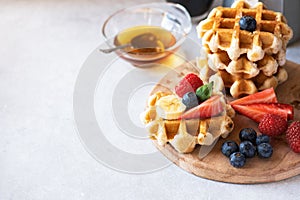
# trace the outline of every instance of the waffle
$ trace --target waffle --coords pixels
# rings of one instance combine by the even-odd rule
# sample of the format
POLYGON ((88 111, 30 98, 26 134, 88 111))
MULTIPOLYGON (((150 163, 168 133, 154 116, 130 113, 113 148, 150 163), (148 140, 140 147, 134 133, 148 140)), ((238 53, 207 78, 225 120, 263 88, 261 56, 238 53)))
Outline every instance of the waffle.
POLYGON ((200 119, 178 120, 164 120, 162 119, 158 120, 154 120, 146 125, 149 135, 151 139, 157 140, 160 145, 164 145, 168 142, 179 152, 184 153, 188 153, 194 150, 196 144, 205 145, 210 145, 214 140, 220 136, 227 137, 229 133, 233 130, 233 122, 231 118, 227 115, 223 114, 223 115, 207 119, 199 120, 200 119))
MULTIPOLYGON (((283 67, 279 66, 275 59, 271 56, 267 55, 261 60, 254 63, 253 69, 247 69, 247 64, 245 66, 240 60, 241 66, 236 65, 233 67, 231 63, 240 63, 238 62, 231 61, 226 53, 222 51, 218 53, 212 54, 207 54, 206 52, 202 52, 197 64, 200 70, 200 74, 199 75, 201 79, 207 82, 215 81, 216 89, 225 88, 229 89, 229 93, 235 98, 238 98, 247 95, 252 94, 260 90, 263 90, 271 87, 276 88, 280 84, 287 80, 288 76, 287 71, 283 67), (255 71, 255 76, 252 76, 250 72, 252 72, 255 71), (258 68, 258 73, 256 76, 256 72, 258 68)), ((252 65, 248 63, 248 68, 252 67, 252 65)), ((241 59, 247 59, 242 56, 241 59)), ((248 61, 243 61, 247 63, 248 61)))
POLYGON ((267 76, 271 76, 276 73, 279 65, 276 59, 272 56, 266 54, 262 59, 256 62, 252 62, 247 59, 246 55, 243 55, 235 61, 236 60, 230 60, 229 56, 228 56, 227 52, 223 51, 222 51, 211 54, 208 54, 208 58, 209 66, 215 71, 220 70, 218 69, 226 70, 226 71, 234 76, 237 76, 243 79, 248 79, 252 78, 256 76, 262 71, 263 74, 267 76))
MULTIPOLYGON (((148 101, 148 105, 146 109, 141 116, 142 121, 146 124, 146 128, 149 134, 150 138, 157 141, 159 145, 163 145, 169 142, 179 153, 188 153, 194 150, 197 144, 202 145, 210 145, 213 141, 219 137, 227 137, 229 133, 233 130, 234 125, 232 119, 230 119, 234 117, 235 113, 231 106, 225 103, 225 99, 223 97, 223 103, 225 107, 224 111, 217 116, 205 119, 168 120, 160 117, 155 108, 156 108, 155 104, 160 98, 168 94, 159 91, 149 97, 148 101)), ((219 75, 214 78, 217 79, 219 75)))
POLYGON ((284 65, 285 59, 286 46, 292 35, 292 29, 286 24, 286 20, 281 13, 267 10, 261 2, 257 3, 253 8, 250 8, 249 4, 243 1, 236 1, 231 8, 217 7, 212 10, 206 20, 201 21, 197 28, 199 35, 202 39, 202 44, 208 53, 215 53, 219 51, 226 51, 230 59, 237 61, 242 54, 246 54, 249 61, 255 62, 264 58, 265 54, 271 55, 275 54, 280 65, 284 65), (255 18, 257 23, 256 30, 252 33, 245 30, 240 30, 239 21, 242 16, 251 16, 255 18))
POLYGON ((231 8, 218 7, 212 10, 207 19, 200 22, 197 28, 199 35, 202 39, 203 47, 207 61, 206 66, 201 68, 201 73, 204 79, 208 79, 212 74, 217 73, 222 77, 225 87, 229 89, 230 94, 236 99, 242 96, 252 94, 258 91, 272 87, 276 88, 277 85, 287 80, 287 71, 282 67, 286 61, 286 46, 292 35, 292 29, 286 24, 286 20, 281 13, 268 10, 264 7, 263 3, 258 3, 252 8, 243 0, 239 0, 234 3, 231 8), (255 19, 257 24, 255 31, 251 32, 244 30, 240 30, 239 21, 242 16, 251 16, 255 19))
POLYGON ((286 70, 282 67, 278 67, 278 68, 277 72, 273 75, 270 76, 266 76, 262 71, 256 76, 252 78, 248 79, 241 79, 240 77, 231 75, 225 70, 219 70, 218 73, 222 78, 224 82, 225 87, 230 89, 229 91, 231 95, 235 98, 238 98, 247 95, 252 94, 260 90, 263 90, 271 87, 275 88, 281 83, 287 80, 287 74, 286 70))

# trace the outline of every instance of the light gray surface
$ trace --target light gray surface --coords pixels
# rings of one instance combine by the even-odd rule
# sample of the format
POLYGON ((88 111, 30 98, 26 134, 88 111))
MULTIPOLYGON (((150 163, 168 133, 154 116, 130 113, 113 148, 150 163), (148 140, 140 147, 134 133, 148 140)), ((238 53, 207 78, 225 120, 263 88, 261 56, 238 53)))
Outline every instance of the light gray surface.
MULTIPOLYGON (((75 81, 81 66, 89 54, 93 50, 103 41, 100 35, 100 27, 106 17, 114 11, 120 8, 148 1, 144 0, 127 0, 91 1, 80 0, 46 1, 8 1, 1 0, 0 8, 0 99, 0 199, 113 199, 241 199, 297 199, 300 194, 299 190, 300 176, 276 183, 256 185, 239 185, 222 183, 206 180, 187 173, 174 165, 154 173, 139 175, 126 174, 114 171, 100 164, 87 153, 80 141, 75 129, 72 110, 72 98, 75 81)), ((300 64, 300 42, 290 46, 287 53, 287 58, 300 64)), ((195 37, 195 32, 190 35, 195 37)))

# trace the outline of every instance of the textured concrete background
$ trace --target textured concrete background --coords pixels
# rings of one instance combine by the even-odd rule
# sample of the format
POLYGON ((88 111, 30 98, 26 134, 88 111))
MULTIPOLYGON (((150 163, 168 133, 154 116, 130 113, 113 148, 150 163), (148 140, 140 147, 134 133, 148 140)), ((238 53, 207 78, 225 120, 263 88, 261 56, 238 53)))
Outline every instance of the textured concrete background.
MULTIPOLYGON (((117 9, 149 1, 143 0, 52 0, 45 1, 37 0, 0 0, 0 7, 0 138, 0 199, 24 200, 39 199, 186 199, 253 199, 297 199, 300 194, 299 190, 300 176, 276 183, 257 185, 238 185, 221 183, 202 179, 187 173, 174 165, 154 173, 141 175, 133 175, 116 172, 100 164, 87 153, 80 141, 75 129, 72 110, 72 98, 75 80, 82 64, 88 56, 103 40, 100 35, 100 28, 105 19, 117 9)), ((300 41, 290 46, 287 54, 287 58, 300 64, 300 41)))

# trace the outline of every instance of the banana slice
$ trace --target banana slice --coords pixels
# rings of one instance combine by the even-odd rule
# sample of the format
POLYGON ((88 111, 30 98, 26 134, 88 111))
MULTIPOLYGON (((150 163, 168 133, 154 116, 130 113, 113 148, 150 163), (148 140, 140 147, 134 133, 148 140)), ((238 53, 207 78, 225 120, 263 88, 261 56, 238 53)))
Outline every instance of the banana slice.
POLYGON ((151 107, 155 106, 157 101, 162 97, 170 95, 170 94, 159 91, 149 97, 148 102, 148 107, 151 107))
POLYGON ((215 139, 212 134, 208 132, 204 134, 200 132, 197 138, 198 144, 203 145, 211 145, 214 141, 215 139))
POLYGON ((209 82, 213 82, 214 83, 213 88, 213 95, 217 95, 218 94, 220 95, 225 94, 224 85, 224 83, 220 75, 216 73, 216 74, 210 76, 209 81, 209 82))
POLYGON ((178 152, 183 153, 189 153, 193 151, 196 145, 196 137, 189 134, 186 130, 186 125, 185 123, 181 121, 179 129, 178 134, 176 134, 174 138, 170 142, 171 144, 178 152))
POLYGON ((181 116, 181 114, 185 111, 186 107, 177 96, 173 95, 169 95, 167 96, 161 97, 156 103, 156 111, 158 115, 159 116, 164 119, 172 120, 177 119, 181 116))
POLYGON ((145 111, 141 113, 140 118, 141 121, 145 124, 147 124, 158 119, 159 118, 156 113, 156 103, 161 97, 165 96, 170 95, 170 94, 159 91, 152 95, 148 98, 147 107, 145 111))
POLYGON ((168 139, 166 131, 163 120, 162 119, 160 120, 156 120, 151 122, 146 125, 146 128, 149 134, 149 138, 157 141, 159 145, 163 145, 167 143, 168 141, 168 139))

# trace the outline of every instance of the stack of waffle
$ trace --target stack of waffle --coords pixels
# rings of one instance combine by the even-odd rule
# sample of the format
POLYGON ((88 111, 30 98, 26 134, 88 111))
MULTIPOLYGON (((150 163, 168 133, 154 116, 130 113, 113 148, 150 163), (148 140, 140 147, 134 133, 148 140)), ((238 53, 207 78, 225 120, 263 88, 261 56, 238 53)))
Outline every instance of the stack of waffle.
POLYGON ((288 42, 292 36, 292 30, 287 24, 286 20, 281 13, 268 10, 261 2, 257 3, 254 7, 250 8, 249 4, 242 0, 235 2, 231 8, 218 7, 212 10, 206 20, 201 21, 197 28, 198 33, 202 40, 202 44, 207 55, 208 63, 209 67, 214 71, 220 74, 224 82, 225 87, 230 89, 230 94, 235 98, 254 93, 258 91, 272 87, 276 88, 278 84, 284 82, 287 78, 287 73, 283 66, 286 60, 286 47, 288 42), (256 21, 256 29, 252 32, 240 29, 239 20, 244 16, 252 16, 256 21))

